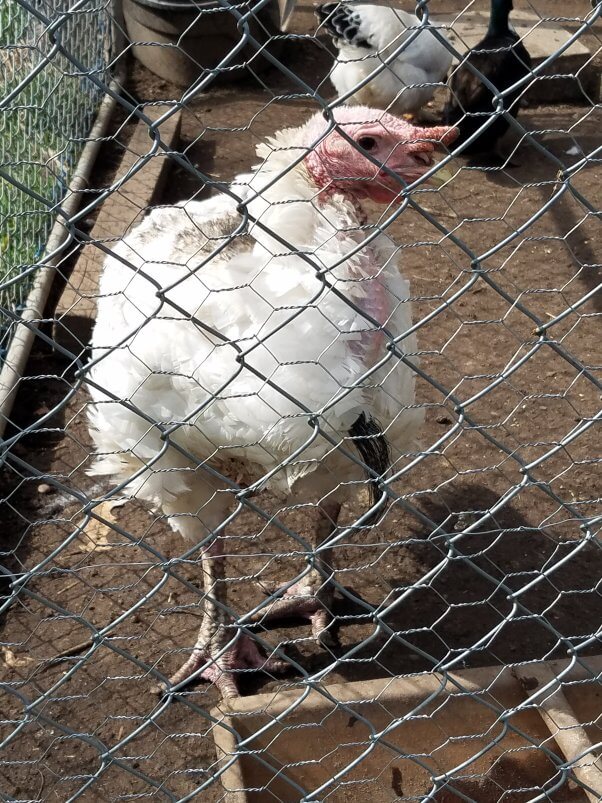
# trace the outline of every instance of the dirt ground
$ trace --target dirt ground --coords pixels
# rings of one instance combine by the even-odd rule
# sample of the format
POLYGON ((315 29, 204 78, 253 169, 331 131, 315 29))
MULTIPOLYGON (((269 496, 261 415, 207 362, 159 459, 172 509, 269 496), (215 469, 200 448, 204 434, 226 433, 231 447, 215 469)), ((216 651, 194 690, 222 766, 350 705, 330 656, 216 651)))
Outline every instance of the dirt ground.
MULTIPOLYGON (((267 644, 279 648, 299 666, 281 678, 254 672, 240 682, 245 694, 295 687, 303 676, 321 672, 328 683, 473 666, 505 665, 600 652, 602 553, 595 529, 583 521, 601 514, 600 438, 593 425, 553 450, 571 432, 593 420, 600 408, 600 295, 593 292, 600 280, 600 223, 580 198, 599 210, 602 196, 598 158, 579 171, 565 192, 541 214, 541 209, 560 188, 557 172, 600 146, 601 106, 559 104, 523 107, 520 120, 545 153, 526 141, 505 140, 511 163, 492 167, 460 157, 453 161, 455 179, 442 189, 417 192, 416 203, 442 225, 437 230, 419 210, 407 208, 387 231, 402 248, 401 267, 411 283, 415 320, 430 318, 418 331, 423 376, 418 380, 418 400, 427 410, 422 445, 427 454, 396 485, 404 503, 392 507, 377 528, 360 530, 335 549, 336 579, 350 594, 337 597, 334 610, 339 645, 330 652, 317 648, 301 621, 256 631, 267 644), (486 277, 461 294, 471 275, 470 257, 445 231, 478 256, 505 242, 482 261, 486 277), (478 531, 449 540, 493 506, 495 511, 478 531), (366 604, 385 610, 383 627, 375 629, 366 604), (542 340, 533 330, 569 309, 542 340), (547 459, 527 470, 522 467, 545 455, 547 459)), ((118 529, 98 544, 72 535, 81 518, 82 498, 99 498, 111 488, 87 476, 90 459, 85 396, 68 363, 38 341, 17 399, 10 436, 54 410, 52 419, 21 438, 1 471, 0 562, 16 575, 37 567, 0 623, 1 676, 11 689, 3 695, 0 738, 8 738, 0 755, 0 788, 12 800, 107 800, 147 798, 223 800, 223 787, 211 777, 216 765, 210 712, 219 700, 214 688, 200 682, 172 700, 153 696, 151 667, 166 675, 175 670, 197 635, 201 594, 196 557, 180 561, 171 577, 161 563, 182 556, 186 547, 159 518, 134 501, 112 511, 118 529), (95 650, 49 665, 48 660, 88 638, 92 627, 102 632, 95 650), (45 480, 58 478, 71 492, 59 493, 45 480), (44 703, 28 709, 44 693, 44 703)), ((191 102, 184 117, 180 149, 201 172, 227 181, 254 163, 254 146, 266 135, 286 125, 300 124, 316 107, 311 98, 294 96, 290 80, 273 69, 260 77, 221 87, 191 102)), ((304 566, 292 540, 247 509, 229 527, 226 544, 229 603, 241 614, 262 600, 260 583, 287 579, 304 566)), ((495 778, 458 779, 435 800, 526 801, 534 798, 533 784, 553 786, 560 776, 549 761, 549 775, 535 780, 500 770, 495 778)), ((311 86, 329 94, 326 39, 300 38, 286 43, 285 64, 311 86)), ((121 112, 114 122, 116 137, 103 151, 93 178, 98 189, 109 185, 132 127, 121 112)), ((138 101, 171 99, 182 94, 132 61, 128 90, 138 101)), ((208 193, 197 177, 175 165, 161 201, 168 203, 208 193)), ((265 492, 259 503, 306 537, 312 520, 305 512, 287 508, 265 492)), ((554 802, 585 799, 572 781, 545 796, 554 802)), ((314 32, 313 17, 305 6, 295 20, 296 33, 314 32)), ((562 17, 566 3, 532 3, 562 17)), ((349 523, 363 510, 359 502, 342 511, 349 523)), ((591 3, 574 0, 570 13, 587 14, 591 3)), ((360 800, 339 789, 328 800, 360 800)), ((449 0, 440 4, 442 13, 463 6, 449 0)), ((390 799, 408 799, 393 785, 390 799)), ((597 36, 585 42, 600 48, 597 36)))

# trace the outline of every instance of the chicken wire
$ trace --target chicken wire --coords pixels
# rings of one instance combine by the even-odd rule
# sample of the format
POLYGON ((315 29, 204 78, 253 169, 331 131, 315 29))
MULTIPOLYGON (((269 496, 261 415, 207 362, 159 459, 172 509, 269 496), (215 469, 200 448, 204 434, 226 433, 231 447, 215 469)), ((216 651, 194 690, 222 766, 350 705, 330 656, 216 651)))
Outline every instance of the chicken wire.
MULTIPOLYGON (((18 316, 22 310, 36 269, 36 261, 41 258, 55 217, 54 207, 64 196, 102 95, 101 87, 89 79, 95 75, 102 83, 107 81, 110 40, 109 18, 105 9, 106 3, 76 3, 69 6, 59 0, 42 0, 29 4, 6 0, 0 10, 0 26, 2 119, 0 123, 0 164, 18 184, 7 181, 0 182, 0 224, 2 235, 0 250, 1 304, 18 316), (84 73, 61 51, 64 47, 77 60, 85 59, 84 73)), ((0 362, 6 351, 13 332, 8 318, 4 319, 0 328, 0 362)))
MULTIPOLYGON (((367 487, 348 503, 326 545, 333 549, 335 641, 318 647, 304 624, 248 623, 269 601, 261 591, 302 578, 324 550, 307 537, 313 506, 246 488, 236 474, 225 478, 234 506, 221 534, 233 635, 248 634, 290 666, 289 673, 246 673, 240 682, 245 697, 224 704, 214 685, 199 682, 156 695, 150 690, 189 654, 205 597, 199 580, 201 551, 170 531, 165 516, 128 497, 123 484, 88 476, 93 449, 87 426, 89 362, 86 351, 58 337, 73 310, 57 312, 58 328, 40 321, 36 345, 3 444, 2 609, 1 795, 7 800, 167 798, 171 800, 463 800, 486 801, 595 800, 600 796, 600 556, 599 377, 599 106, 585 75, 600 62, 599 4, 521 3, 541 23, 555 23, 588 46, 591 56, 571 78, 580 87, 576 101, 560 106, 529 101, 552 75, 566 77, 561 46, 524 81, 524 101, 508 157, 492 165, 457 155, 448 161, 453 177, 439 190, 414 187, 397 207, 371 214, 362 232, 387 231, 409 284, 419 353, 407 355, 389 339, 389 355, 412 366, 417 375, 416 406, 427 415, 419 447, 399 455, 378 490, 390 503, 370 525, 367 487)), ((220 69, 205 72, 185 90, 156 81, 134 63, 112 136, 99 163, 86 220, 127 190, 140 170, 170 154, 171 174, 159 202, 166 204, 225 191, 223 183, 255 163, 254 146, 276 130, 333 107, 327 76, 334 50, 310 13, 293 18, 289 32, 266 39, 246 25, 248 7, 219 3, 240 25, 220 69), (148 123, 149 145, 123 176, 117 168, 137 119, 148 123), (224 85, 215 80, 233 70, 244 44, 249 81, 224 85), (184 110, 181 141, 174 149, 162 137, 178 110, 184 110), (166 101, 169 107, 151 120, 147 99, 166 101), (248 55, 261 49, 265 63, 248 55)), ((11 224, 4 231, 2 307, 14 319, 16 274, 34 275, 56 207, 107 79, 103 34, 111 18, 109 3, 28 3, 18 0, 0 9, 0 21, 9 20, 3 134, 11 139, 1 168, 11 224), (63 37, 58 54, 48 33, 72 28, 82 39, 63 37), (82 126, 75 135, 64 114, 82 126), (56 140, 43 146, 45 127, 56 140)), ((104 256, 123 233, 123 219, 104 236, 74 217, 59 269, 68 284, 80 243, 104 256)), ((418 4, 430 12, 451 14, 448 31, 481 4, 418 4)), ((329 437, 312 410, 316 437, 329 437)))

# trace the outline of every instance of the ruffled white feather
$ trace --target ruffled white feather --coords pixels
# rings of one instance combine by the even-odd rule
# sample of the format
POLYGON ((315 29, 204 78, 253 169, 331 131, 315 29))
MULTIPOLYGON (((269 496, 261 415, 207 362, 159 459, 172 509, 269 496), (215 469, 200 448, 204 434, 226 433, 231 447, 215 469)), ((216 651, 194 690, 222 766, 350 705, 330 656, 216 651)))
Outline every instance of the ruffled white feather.
MULTIPOLYGON (((394 114, 414 113, 430 101, 438 83, 444 82, 452 62, 452 53, 427 29, 420 30, 417 36, 409 41, 420 28, 421 22, 416 16, 400 9, 381 5, 355 4, 351 7, 360 20, 357 37, 369 42, 371 47, 357 47, 341 39, 337 40, 338 55, 329 77, 340 97, 352 91, 387 60, 387 66, 347 99, 345 103, 357 103, 388 110, 394 114), (393 58, 394 53, 401 48, 400 54, 393 58)), ((439 28, 439 34, 445 38, 443 32, 439 28)))
MULTIPOLYGON (((422 418, 414 405, 414 372, 386 350, 386 338, 361 312, 380 316, 390 335, 399 337, 412 324, 408 285, 399 272, 394 244, 383 234, 365 248, 356 208, 341 194, 321 201, 302 164, 292 169, 268 189, 261 190, 295 158, 295 152, 262 147, 263 166, 237 180, 236 191, 246 199, 249 221, 236 211, 237 203, 227 195, 156 209, 114 249, 101 278, 97 320, 92 341, 90 425, 98 456, 92 471, 129 483, 130 491, 169 513, 196 512, 221 484, 202 465, 230 476, 232 459, 242 464, 251 482, 269 476, 274 489, 322 497, 342 482, 361 477, 361 469, 332 446, 347 439, 349 429, 362 410, 378 420, 396 450, 408 450, 422 418), (362 382, 362 377, 384 358, 384 365, 362 382)), ((416 351, 413 336, 401 344, 406 351, 416 351)), ((176 524, 187 535, 189 527, 176 524)))

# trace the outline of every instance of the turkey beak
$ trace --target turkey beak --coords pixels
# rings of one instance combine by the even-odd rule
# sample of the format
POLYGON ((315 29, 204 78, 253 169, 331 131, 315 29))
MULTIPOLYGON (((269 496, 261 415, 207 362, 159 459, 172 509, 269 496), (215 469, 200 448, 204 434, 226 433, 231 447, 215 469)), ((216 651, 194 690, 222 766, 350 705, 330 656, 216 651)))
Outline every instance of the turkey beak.
MULTIPOLYGON (((440 127, 427 128, 420 130, 421 137, 438 140, 442 144, 448 146, 456 139, 459 134, 459 130, 453 127, 449 127, 439 126, 440 127)), ((427 182, 437 187, 442 186, 453 178, 451 171, 446 166, 437 169, 427 180, 427 182)), ((431 168, 437 164, 434 162, 431 168)))

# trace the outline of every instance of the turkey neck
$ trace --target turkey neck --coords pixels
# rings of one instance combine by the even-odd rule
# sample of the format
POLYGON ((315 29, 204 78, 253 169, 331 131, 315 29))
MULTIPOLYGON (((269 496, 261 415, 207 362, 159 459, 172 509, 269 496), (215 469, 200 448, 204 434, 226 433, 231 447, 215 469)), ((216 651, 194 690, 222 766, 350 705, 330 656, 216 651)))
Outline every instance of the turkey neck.
POLYGON ((491 0, 491 7, 489 24, 487 34, 489 36, 501 37, 510 33, 509 20, 509 15, 513 8, 513 4, 512 0, 491 0))
POLYGON ((335 207, 339 206, 341 201, 345 202, 354 210, 357 220, 359 226, 364 226, 367 222, 367 215, 362 205, 356 195, 351 192, 345 192, 341 189, 335 186, 328 180, 325 182, 319 179, 315 179, 309 169, 303 163, 296 168, 303 178, 312 189, 312 193, 317 193, 317 197, 318 205, 322 208, 332 204, 335 207))
MULTIPOLYGON (((293 256, 296 250, 313 254, 323 268, 335 262, 332 272, 326 271, 328 284, 336 285, 341 268, 352 282, 338 287, 358 307, 368 316, 358 340, 351 343, 350 350, 359 353, 365 366, 370 368, 381 357, 384 335, 382 328, 391 314, 391 304, 377 250, 372 243, 361 246, 367 234, 361 229, 367 222, 366 212, 356 196, 331 185, 321 187, 304 164, 300 163, 283 176, 280 180, 263 192, 257 184, 259 197, 249 203, 250 212, 291 245, 293 256), (338 268, 335 242, 339 244, 342 263, 338 268)), ((273 254, 282 253, 283 245, 263 230, 257 229, 254 233, 256 240, 273 254)), ((270 176, 266 171, 260 178, 267 184, 270 176)), ((277 169, 282 169, 282 164, 276 164, 277 169)))
POLYGON ((357 197, 352 194, 346 194, 336 188, 326 188, 318 195, 318 203, 321 208, 331 205, 337 206, 337 199, 345 199, 353 209, 357 218, 358 226, 362 227, 366 225, 368 221, 367 214, 357 197))
MULTIPOLYGON (((366 329, 362 332, 359 341, 351 342, 349 350, 360 355, 364 364, 368 368, 374 366, 382 356, 385 337, 381 328, 387 320, 391 312, 390 299, 381 275, 381 268, 374 249, 371 244, 366 244, 360 253, 362 257, 357 264, 350 260, 349 273, 367 290, 355 302, 364 312, 380 325, 376 328, 366 318, 366 329)), ((358 225, 356 232, 364 240, 364 234, 359 230, 368 223, 367 215, 360 201, 352 194, 346 194, 337 189, 326 188, 318 197, 318 202, 323 209, 329 206, 337 207, 343 198, 354 211, 358 225)), ((351 232, 342 230, 337 238, 349 241, 351 232)))
POLYGON ((262 223, 251 232, 257 241, 275 254, 282 254, 285 240, 292 252, 309 250, 313 252, 327 243, 328 238, 336 234, 338 228, 341 232, 341 238, 348 238, 355 228, 361 236, 361 226, 367 222, 366 215, 358 199, 352 194, 331 186, 322 187, 303 163, 298 164, 280 177, 278 181, 269 183, 276 170, 286 169, 287 164, 273 158, 272 170, 259 170, 250 187, 258 193, 247 205, 252 217, 262 223), (315 237, 323 238, 319 243, 315 237))

